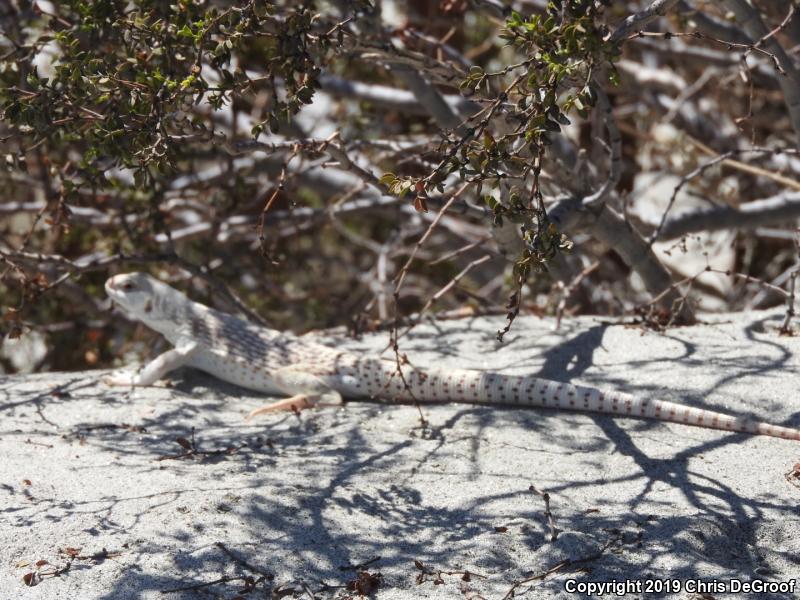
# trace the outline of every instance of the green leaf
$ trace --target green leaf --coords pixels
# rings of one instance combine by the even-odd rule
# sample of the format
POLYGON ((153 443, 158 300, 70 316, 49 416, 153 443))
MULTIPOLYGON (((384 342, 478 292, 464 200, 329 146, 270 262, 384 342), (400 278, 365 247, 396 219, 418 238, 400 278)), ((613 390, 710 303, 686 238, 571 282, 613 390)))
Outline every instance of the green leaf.
POLYGON ((194 75, 190 75, 181 81, 180 86, 181 89, 184 90, 192 85, 196 80, 196 76, 194 75))
POLYGON ((397 178, 395 174, 390 172, 387 172, 382 175, 379 180, 380 183, 389 187, 397 178))
POLYGON ((533 129, 538 128, 543 126, 546 120, 546 114, 538 114, 528 121, 528 129, 533 129))

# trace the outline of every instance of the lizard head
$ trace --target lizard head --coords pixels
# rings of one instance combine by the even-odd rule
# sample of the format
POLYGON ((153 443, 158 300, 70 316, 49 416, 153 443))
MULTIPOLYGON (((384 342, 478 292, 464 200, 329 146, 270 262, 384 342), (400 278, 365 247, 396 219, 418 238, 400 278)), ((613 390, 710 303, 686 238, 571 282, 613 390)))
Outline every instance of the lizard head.
POLYGON ((105 289, 112 302, 118 306, 131 318, 150 324, 164 319, 167 315, 163 314, 168 306, 173 309, 185 303, 187 299, 181 292, 147 274, 138 272, 116 275, 108 279, 105 284, 105 289))

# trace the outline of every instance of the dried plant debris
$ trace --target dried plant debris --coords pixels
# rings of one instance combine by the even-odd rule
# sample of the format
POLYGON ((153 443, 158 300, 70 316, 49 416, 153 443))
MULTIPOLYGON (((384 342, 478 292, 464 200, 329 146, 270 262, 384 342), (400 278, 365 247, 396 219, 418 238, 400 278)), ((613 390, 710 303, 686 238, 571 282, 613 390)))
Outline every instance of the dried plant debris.
POLYGON ((28 586, 34 586, 49 578, 58 577, 70 570, 74 561, 84 561, 88 564, 93 565, 101 564, 106 560, 122 556, 122 551, 111 552, 104 548, 97 552, 87 554, 81 553, 81 548, 65 547, 58 550, 59 557, 63 562, 58 566, 45 559, 36 560, 33 564, 26 560, 20 560, 15 567, 20 568, 33 566, 34 570, 26 572, 22 577, 24 583, 28 586))
POLYGON ((485 580, 487 576, 466 570, 456 570, 450 571, 431 568, 427 566, 419 560, 414 560, 414 566, 418 572, 415 579, 417 586, 429 581, 438 586, 445 584, 445 576, 459 576, 462 582, 470 582, 474 576, 485 580))

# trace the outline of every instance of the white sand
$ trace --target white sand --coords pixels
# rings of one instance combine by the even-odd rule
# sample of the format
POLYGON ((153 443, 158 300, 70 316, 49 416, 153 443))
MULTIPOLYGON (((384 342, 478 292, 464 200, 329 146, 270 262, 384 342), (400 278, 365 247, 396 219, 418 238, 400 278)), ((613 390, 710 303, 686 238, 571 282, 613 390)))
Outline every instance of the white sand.
MULTIPOLYGON (((344 408, 265 416, 250 424, 242 418, 266 399, 187 370, 174 375, 174 388, 110 389, 99 383, 100 371, 0 378, 0 481, 2 488, 0 599, 234 598, 243 580, 165 595, 160 592, 232 576, 271 574, 243 598, 269 598, 269 590, 294 587, 301 598, 344 597, 347 590, 320 588, 345 585, 355 573, 341 568, 380 557, 366 568, 384 576, 376 598, 502 598, 518 579, 554 572, 517 588, 517 598, 586 598, 564 590, 568 582, 636 581, 652 586, 674 578, 682 589, 671 597, 688 598, 687 581, 727 587, 729 580, 792 582, 796 591, 766 595, 713 593, 714 598, 800 598, 800 491, 784 477, 800 459, 800 443, 642 420, 543 410, 501 409, 453 404, 423 408, 430 427, 421 429, 416 408, 351 402, 344 408), (22 579, 43 559, 42 574, 67 565, 66 548, 80 549, 67 572, 26 588, 22 579), (415 559, 432 571, 469 571, 485 577, 441 574, 442 584, 434 585, 435 574, 418 585, 415 559), (233 449, 230 453, 157 460, 185 452, 176 438, 192 439, 200 452, 233 449), (547 492, 557 539, 552 542, 544 500, 528 490, 531 485, 547 492)), ((460 320, 419 327, 402 345, 414 364, 481 368, 609 387, 800 427, 800 338, 779 337, 774 331, 782 315, 774 312, 717 316, 712 324, 671 330, 663 335, 589 319, 569 321, 555 334, 550 321, 520 317, 501 346, 493 338, 503 319, 460 320)), ((382 333, 358 342, 338 340, 341 347, 383 349, 388 337, 382 333)), ((644 590, 627 598, 655 597, 644 590)))

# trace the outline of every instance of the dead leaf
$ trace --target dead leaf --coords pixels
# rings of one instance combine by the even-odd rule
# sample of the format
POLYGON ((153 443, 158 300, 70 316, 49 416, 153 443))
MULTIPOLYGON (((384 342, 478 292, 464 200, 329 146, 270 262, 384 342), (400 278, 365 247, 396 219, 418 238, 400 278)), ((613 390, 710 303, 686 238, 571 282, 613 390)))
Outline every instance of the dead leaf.
POLYGON ((383 580, 381 572, 371 573, 365 570, 361 570, 358 574, 357 578, 348 582, 347 583, 347 590, 355 592, 362 596, 370 595, 382 584, 383 580))

